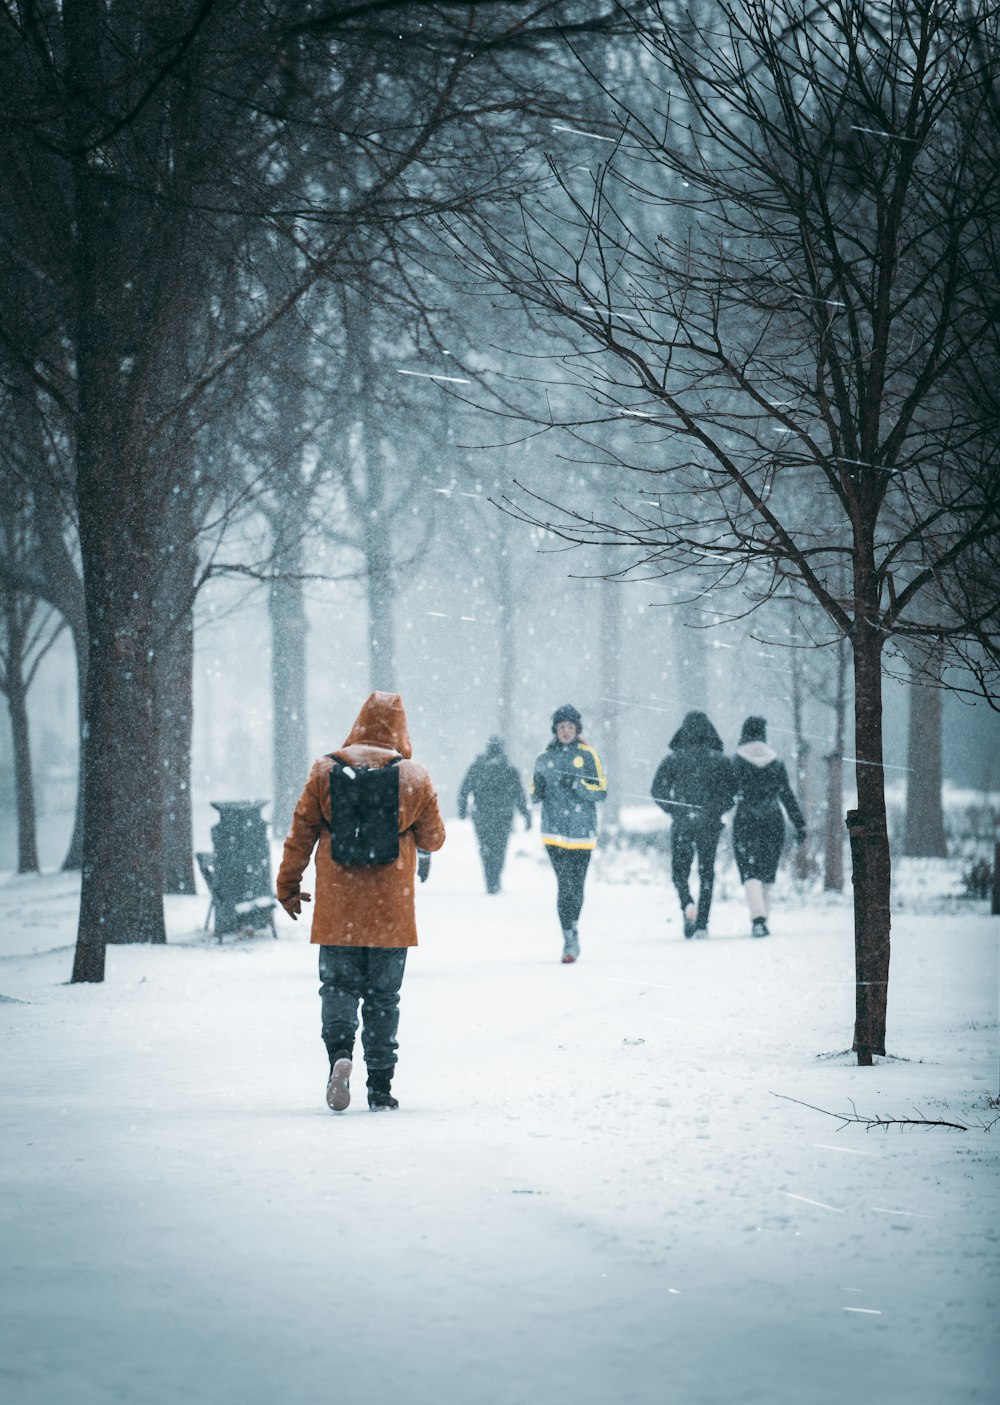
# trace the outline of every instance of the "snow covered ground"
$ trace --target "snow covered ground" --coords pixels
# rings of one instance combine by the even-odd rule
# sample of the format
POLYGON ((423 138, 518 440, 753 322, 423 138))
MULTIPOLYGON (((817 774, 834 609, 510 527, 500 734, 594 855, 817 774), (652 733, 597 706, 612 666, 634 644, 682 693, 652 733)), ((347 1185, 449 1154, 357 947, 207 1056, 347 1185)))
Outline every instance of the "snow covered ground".
POLYGON ((1000 1264, 996 1213, 1000 1126, 984 1132, 997 1086, 998 926, 980 904, 921 901, 918 882, 895 920, 888 1059, 862 1071, 848 1054, 853 1010, 852 933, 848 900, 804 903, 787 893, 767 941, 751 941, 733 888, 715 910, 710 942, 683 942, 667 881, 621 881, 622 863, 602 854, 588 889, 579 965, 561 967, 552 877, 531 836, 517 837, 500 897, 483 894, 469 826, 456 823, 419 899, 422 945, 411 957, 403 993, 397 1114, 369 1114, 361 1077, 346 1115, 326 1111, 314 951, 303 926, 279 919, 280 939, 231 940, 221 947, 201 932, 206 899, 171 899, 167 948, 112 948, 103 986, 69 986, 77 885, 66 875, 0 880, 0 1399, 13 1405, 252 1405, 364 1400, 392 1405, 828 1405, 850 1398, 924 1405, 996 1400, 1000 1264), (863 1131, 787 1099, 831 1110, 969 1121, 976 1130, 863 1131))

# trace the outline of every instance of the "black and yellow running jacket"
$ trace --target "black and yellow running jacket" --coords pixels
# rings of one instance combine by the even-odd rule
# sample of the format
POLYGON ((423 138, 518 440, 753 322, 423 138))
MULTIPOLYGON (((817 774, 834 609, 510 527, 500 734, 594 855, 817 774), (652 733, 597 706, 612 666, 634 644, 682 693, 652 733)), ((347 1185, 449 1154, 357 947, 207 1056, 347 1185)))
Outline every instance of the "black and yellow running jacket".
POLYGON ((593 849, 597 842, 596 803, 606 798, 607 783, 604 770, 597 752, 580 738, 565 745, 554 738, 536 760, 531 788, 531 800, 542 805, 542 841, 547 846, 568 849, 593 849))

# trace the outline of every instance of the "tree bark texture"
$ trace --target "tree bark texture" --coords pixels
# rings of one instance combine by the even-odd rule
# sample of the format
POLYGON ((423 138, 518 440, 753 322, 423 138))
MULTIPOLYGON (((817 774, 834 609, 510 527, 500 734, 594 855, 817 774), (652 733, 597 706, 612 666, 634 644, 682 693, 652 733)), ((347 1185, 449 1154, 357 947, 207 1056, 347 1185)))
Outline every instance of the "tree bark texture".
POLYGON ((155 665, 151 571, 142 567, 150 555, 146 525, 133 519, 127 526, 116 518, 117 495, 101 488, 100 474, 80 473, 87 490, 81 494, 81 539, 88 598, 89 655, 85 717, 84 833, 81 902, 74 981, 103 980, 105 944, 165 940, 162 900, 163 870, 160 759, 155 710, 155 665))
MULTIPOLYGON (((145 241, 163 216, 136 191, 120 186, 85 153, 90 114, 85 112, 73 165, 78 301, 76 332, 77 401, 76 434, 77 495, 88 635, 87 683, 84 710, 84 827, 80 913, 73 981, 102 981, 107 943, 165 942, 160 762, 155 710, 155 585, 165 521, 163 496, 149 434, 147 392, 155 374, 159 303, 166 290, 138 267, 145 241)), ((97 48, 100 18, 87 4, 66 4, 66 32, 74 53, 74 78, 82 95, 101 77, 97 48)))
POLYGON ((881 640, 876 629, 863 623, 856 628, 854 639, 856 772, 858 805, 847 817, 853 867, 855 935, 856 1012, 854 1044, 859 1065, 872 1065, 874 1055, 885 1055, 891 919, 890 914, 891 865, 886 818, 883 765, 881 640))
POLYGON ((942 725, 941 656, 936 655, 924 665, 914 667, 909 694, 908 760, 904 846, 904 854, 914 857, 948 857, 942 799, 942 725))

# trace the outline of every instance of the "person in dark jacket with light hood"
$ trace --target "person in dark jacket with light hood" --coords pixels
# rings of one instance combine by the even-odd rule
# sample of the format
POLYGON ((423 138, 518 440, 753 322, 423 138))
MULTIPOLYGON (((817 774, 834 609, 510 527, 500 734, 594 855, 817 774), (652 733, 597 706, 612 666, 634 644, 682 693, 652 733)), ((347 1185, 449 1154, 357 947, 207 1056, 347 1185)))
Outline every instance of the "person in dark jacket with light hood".
POLYGON ((734 804, 733 772, 717 730, 703 711, 689 711, 670 742, 670 753, 659 765, 651 789, 652 798, 671 819, 672 879, 678 894, 683 915, 685 938, 706 938, 714 885, 714 867, 723 814, 734 804), (691 866, 697 854, 699 886, 697 905, 693 900, 690 884, 691 866))
POLYGON ((768 922, 770 895, 785 837, 784 810, 795 829, 797 844, 804 842, 806 831, 805 821, 788 779, 786 767, 766 741, 766 718, 752 715, 744 721, 733 763, 734 780, 737 794, 737 807, 733 825, 733 848, 750 909, 753 937, 769 936, 768 922))
POLYGON ((502 873, 515 810, 521 813, 527 830, 531 828, 531 817, 520 775, 507 757, 502 739, 495 736, 489 739, 486 750, 472 762, 461 785, 458 801, 458 817, 464 820, 470 808, 483 868, 487 892, 494 895, 500 891, 502 873))

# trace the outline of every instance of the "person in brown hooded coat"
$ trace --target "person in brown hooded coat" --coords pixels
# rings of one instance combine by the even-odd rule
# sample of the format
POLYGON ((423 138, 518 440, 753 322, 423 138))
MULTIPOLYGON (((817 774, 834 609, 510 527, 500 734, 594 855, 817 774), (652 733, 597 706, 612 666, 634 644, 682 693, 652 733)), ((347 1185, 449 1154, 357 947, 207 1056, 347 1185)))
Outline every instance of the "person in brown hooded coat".
POLYGON ((326 1101, 333 1111, 344 1111, 349 1104, 354 1040, 359 1024, 359 1005, 363 1006, 362 1042, 368 1074, 368 1102, 373 1109, 398 1107, 390 1090, 396 1059, 399 1000, 407 949, 418 944, 413 899, 419 859, 421 881, 428 875, 431 852, 441 848, 446 835, 428 770, 413 760, 405 710, 400 695, 375 691, 365 702, 342 748, 315 761, 293 816, 276 882, 277 897, 285 911, 296 920, 311 895, 300 890, 302 876, 316 848, 316 902, 310 942, 319 945, 323 1038, 331 1062, 326 1101), (395 862, 362 866, 339 864, 332 856, 330 841, 321 842, 331 826, 331 774, 336 760, 356 770, 399 765, 398 825, 400 850, 395 862))

